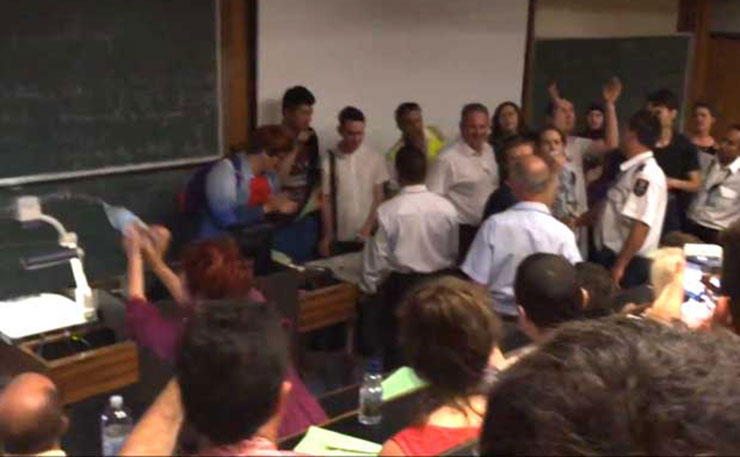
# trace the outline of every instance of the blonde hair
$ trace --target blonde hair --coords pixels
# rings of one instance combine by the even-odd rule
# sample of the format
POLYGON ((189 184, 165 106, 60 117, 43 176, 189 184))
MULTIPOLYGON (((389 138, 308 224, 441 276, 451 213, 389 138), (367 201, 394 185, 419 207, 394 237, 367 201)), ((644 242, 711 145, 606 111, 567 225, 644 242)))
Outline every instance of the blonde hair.
POLYGON ((684 262, 685 258, 682 248, 670 247, 668 248, 662 248, 655 251, 651 254, 652 262, 650 275, 651 279, 651 283, 654 289, 654 296, 658 297, 662 291, 673 279, 676 272, 677 263, 684 262))

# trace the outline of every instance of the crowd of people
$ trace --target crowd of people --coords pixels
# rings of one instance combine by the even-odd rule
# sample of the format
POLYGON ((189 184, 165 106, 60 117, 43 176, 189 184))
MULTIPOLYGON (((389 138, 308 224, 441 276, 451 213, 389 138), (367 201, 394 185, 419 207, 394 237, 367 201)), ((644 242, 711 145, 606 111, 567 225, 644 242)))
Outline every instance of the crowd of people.
MULTIPOLYGON (((363 140, 367 119, 358 107, 346 106, 338 115, 339 143, 322 152, 310 123, 316 98, 301 85, 285 91, 282 124, 257 127, 248 145, 235 147, 228 156, 195 172, 183 204, 200 223, 196 239, 184 248, 176 271, 164 261, 171 234, 165 227, 128 227, 122 241, 128 260, 126 318, 133 339, 172 366, 175 376, 138 422, 121 455, 171 455, 184 449, 177 441, 185 427, 195 435, 193 452, 209 455, 293 455, 278 448, 279 439, 328 419, 291 364, 286 321, 254 285, 254 268, 239 243, 251 226, 270 225, 272 246, 300 263, 316 257, 358 252, 362 255, 363 329, 368 357, 381 358, 386 372, 403 365, 411 368, 426 384, 417 420, 384 442, 381 455, 436 455, 478 439, 481 455, 628 454, 737 454, 740 352, 734 350, 740 306, 740 125, 732 125, 717 142, 710 133, 718 114, 705 102, 693 105, 693 130, 685 136, 675 130, 680 102, 670 91, 659 90, 646 96, 645 105, 620 126, 617 111, 622 85, 616 78, 604 84, 602 99, 587 107, 583 130, 577 130, 576 108, 552 83, 545 125, 535 131, 528 126, 518 105, 501 103, 491 116, 485 104, 471 103, 461 109, 458 139, 447 141, 437 128, 425 125, 420 105, 411 101, 400 104, 394 113, 401 139, 382 155, 363 140), (700 321, 688 321, 683 312, 685 263, 683 244, 718 243, 724 247, 721 290, 712 312, 700 321), (149 267, 181 312, 170 318, 148 299, 144 270, 149 267)), ((54 384, 40 375, 24 374, 13 380, 0 394, 0 440, 6 453, 61 455, 60 438, 68 427, 54 384)))

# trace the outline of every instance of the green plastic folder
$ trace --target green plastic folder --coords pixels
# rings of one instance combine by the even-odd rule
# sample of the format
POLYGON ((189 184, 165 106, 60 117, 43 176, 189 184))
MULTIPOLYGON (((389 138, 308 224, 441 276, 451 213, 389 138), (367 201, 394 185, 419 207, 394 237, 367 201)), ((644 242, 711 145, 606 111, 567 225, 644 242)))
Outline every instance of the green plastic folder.
POLYGON ((382 382, 383 392, 383 401, 388 401, 426 386, 426 383, 420 379, 412 368, 408 367, 401 367, 382 382))
POLYGON ((383 447, 379 444, 367 441, 314 426, 311 425, 301 441, 294 449, 295 452, 311 455, 322 456, 377 456, 383 447))

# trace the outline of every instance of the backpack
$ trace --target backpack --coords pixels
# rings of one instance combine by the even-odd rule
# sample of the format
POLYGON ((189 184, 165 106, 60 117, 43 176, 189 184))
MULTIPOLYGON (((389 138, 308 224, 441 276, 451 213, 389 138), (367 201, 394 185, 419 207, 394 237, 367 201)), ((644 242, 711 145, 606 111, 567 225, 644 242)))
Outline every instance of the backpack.
MULTIPOLYGON (((193 174, 189 179, 183 192, 178 194, 178 208, 179 212, 187 215, 197 215, 208 210, 208 203, 206 193, 206 180, 208 175, 213 168, 221 159, 217 159, 202 166, 197 170, 193 174)), ((233 154, 228 157, 235 171, 236 183, 237 190, 243 182, 243 176, 241 170, 241 158, 239 154, 233 154)))

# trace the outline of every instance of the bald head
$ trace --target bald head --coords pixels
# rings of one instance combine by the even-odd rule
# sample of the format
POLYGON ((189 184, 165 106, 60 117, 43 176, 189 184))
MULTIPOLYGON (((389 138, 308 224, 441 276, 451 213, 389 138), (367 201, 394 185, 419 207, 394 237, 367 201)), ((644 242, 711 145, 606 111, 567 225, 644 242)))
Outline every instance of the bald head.
POLYGON ((0 394, 0 440, 3 444, 6 453, 15 454, 35 454, 58 448, 60 439, 67 427, 67 421, 63 414, 60 401, 56 387, 50 379, 42 375, 34 373, 25 373, 14 378, 0 394))
POLYGON ((548 204, 549 199, 552 192, 552 183, 550 170, 546 162, 537 156, 532 155, 521 157, 513 162, 510 172, 510 185, 513 192, 519 201, 536 201, 548 204))

